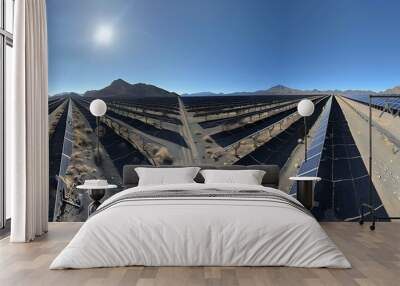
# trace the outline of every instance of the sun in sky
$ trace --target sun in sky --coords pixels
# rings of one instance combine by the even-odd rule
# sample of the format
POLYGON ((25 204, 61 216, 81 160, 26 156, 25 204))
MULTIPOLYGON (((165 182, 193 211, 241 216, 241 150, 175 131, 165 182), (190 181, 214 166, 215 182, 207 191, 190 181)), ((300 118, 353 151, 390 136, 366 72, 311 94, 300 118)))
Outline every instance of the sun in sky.
POLYGON ((107 46, 111 44, 114 38, 115 34, 113 27, 109 25, 100 25, 96 27, 94 34, 94 41, 97 45, 102 46, 107 46))

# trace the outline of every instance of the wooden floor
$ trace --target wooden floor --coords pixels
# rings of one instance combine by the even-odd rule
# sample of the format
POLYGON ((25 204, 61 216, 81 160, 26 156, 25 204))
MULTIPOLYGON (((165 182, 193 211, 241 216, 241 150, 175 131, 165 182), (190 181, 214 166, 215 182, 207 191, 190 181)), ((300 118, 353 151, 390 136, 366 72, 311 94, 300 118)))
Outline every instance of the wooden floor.
POLYGON ((355 223, 324 223, 323 227, 344 253, 352 264, 353 268, 348 270, 332 269, 310 269, 279 267, 133 267, 101 269, 75 270, 48 270, 48 266, 54 258, 58 254, 80 227, 81 223, 51 223, 47 235, 29 244, 10 244, 7 237, 0 241, 0 286, 15 286, 19 285, 40 286, 49 285, 56 286, 67 285, 71 286, 92 285, 138 285, 142 286, 165 285, 169 286, 190 285, 223 285, 230 286, 241 285, 250 286, 273 285, 378 285, 387 286, 400 284, 400 223, 379 223, 375 232, 369 230, 368 225, 360 226, 355 223))

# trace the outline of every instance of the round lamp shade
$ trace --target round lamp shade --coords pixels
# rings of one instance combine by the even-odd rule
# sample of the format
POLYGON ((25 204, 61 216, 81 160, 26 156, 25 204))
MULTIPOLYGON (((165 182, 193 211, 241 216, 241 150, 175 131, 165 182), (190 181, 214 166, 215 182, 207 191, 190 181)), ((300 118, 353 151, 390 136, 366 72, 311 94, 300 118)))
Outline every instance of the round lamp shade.
POLYGON ((298 111, 298 112, 300 115, 305 117, 310 116, 313 114, 314 110, 314 104, 311 100, 307 99, 304 99, 300 101, 297 107, 298 111))
POLYGON ((90 110, 91 114, 97 117, 103 116, 106 112, 107 111, 107 107, 106 103, 103 100, 99 99, 95 99, 97 100, 93 100, 90 105, 90 110))

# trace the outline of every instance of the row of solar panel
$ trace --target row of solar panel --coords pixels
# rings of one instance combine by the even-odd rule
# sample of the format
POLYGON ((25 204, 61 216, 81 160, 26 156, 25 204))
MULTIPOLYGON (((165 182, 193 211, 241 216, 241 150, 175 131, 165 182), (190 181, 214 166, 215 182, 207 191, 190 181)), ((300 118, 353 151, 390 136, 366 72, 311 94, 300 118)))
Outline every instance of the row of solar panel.
POLYGON ((318 169, 320 162, 326 136, 329 120, 332 103, 332 97, 330 97, 321 115, 321 119, 320 124, 316 132, 313 140, 307 152, 307 160, 303 162, 298 172, 298 176, 317 176, 318 172, 318 169))
MULTIPOLYGON (((371 103, 376 106, 383 107, 400 110, 400 95, 382 95, 382 97, 375 97, 371 98, 371 103)), ((369 96, 365 95, 353 95, 349 96, 345 96, 347 97, 354 100, 367 104, 369 104, 369 96)))
POLYGON ((72 109, 71 100, 69 99, 68 111, 64 138, 63 145, 62 155, 59 172, 59 176, 65 176, 70 160, 71 160, 73 143, 73 115, 72 109))

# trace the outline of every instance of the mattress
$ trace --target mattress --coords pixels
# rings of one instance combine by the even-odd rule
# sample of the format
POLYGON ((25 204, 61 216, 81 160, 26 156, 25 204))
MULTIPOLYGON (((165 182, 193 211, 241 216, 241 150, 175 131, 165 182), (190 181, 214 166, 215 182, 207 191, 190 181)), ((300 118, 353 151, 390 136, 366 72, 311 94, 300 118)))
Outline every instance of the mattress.
POLYGON ((109 267, 141 265, 148 266, 277 266, 351 268, 350 264, 312 215, 294 198, 276 189, 261 186, 230 184, 193 184, 134 187, 121 192, 106 200, 99 208, 84 224, 72 240, 51 264, 50 269, 109 267))

